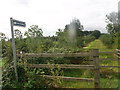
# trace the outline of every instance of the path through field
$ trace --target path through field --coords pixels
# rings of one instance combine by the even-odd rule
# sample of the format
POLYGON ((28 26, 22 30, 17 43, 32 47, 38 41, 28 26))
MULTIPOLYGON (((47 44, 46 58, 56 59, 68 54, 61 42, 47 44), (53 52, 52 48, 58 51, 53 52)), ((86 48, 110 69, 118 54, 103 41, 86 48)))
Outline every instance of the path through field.
MULTIPOLYGON (((103 71, 101 72, 105 73, 100 79, 100 84, 101 88, 116 88, 118 84, 116 83, 118 83, 117 79, 114 74, 112 76, 111 70, 112 71, 115 72, 117 71, 117 68, 110 70, 112 69, 106 68, 104 68, 100 70, 103 71), (106 73, 111 73, 111 74, 108 74, 108 76, 105 76, 106 73)), ((99 49, 99 51, 113 51, 113 49, 109 49, 98 39, 90 43, 84 48, 85 50, 94 49, 99 49)), ((65 81, 65 83, 64 81, 65 87, 70 88, 93 88, 94 86, 94 84, 93 83, 81 82, 74 82, 70 81, 72 82, 65 81)), ((113 66, 115 65, 116 67, 118 62, 116 61, 102 61, 101 63, 100 61, 100 65, 109 65, 113 66)), ((102 54, 104 55, 100 55, 100 58, 113 58, 114 56, 107 54, 102 54)), ((81 74, 78 72, 82 72, 79 70, 77 71, 76 69, 75 71, 71 71, 73 73, 69 73, 68 71, 69 75, 72 75, 70 74, 75 73, 79 75, 81 74)), ((86 76, 83 74, 82 76, 84 77, 89 77, 89 72, 88 70, 87 73, 88 75, 86 76)))
POLYGON ((96 40, 88 44, 86 48, 85 46, 85 49, 99 49, 101 51, 112 51, 112 49, 108 49, 99 39, 96 39, 96 40))

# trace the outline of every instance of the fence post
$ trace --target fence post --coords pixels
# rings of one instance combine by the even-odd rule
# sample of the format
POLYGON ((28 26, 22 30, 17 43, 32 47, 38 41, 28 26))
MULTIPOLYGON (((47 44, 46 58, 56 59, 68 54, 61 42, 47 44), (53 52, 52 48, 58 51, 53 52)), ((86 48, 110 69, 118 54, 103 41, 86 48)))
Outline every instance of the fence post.
POLYGON ((99 49, 93 49, 92 51, 94 52, 92 53, 93 55, 94 69, 94 87, 96 88, 100 88, 100 76, 99 63, 99 49))

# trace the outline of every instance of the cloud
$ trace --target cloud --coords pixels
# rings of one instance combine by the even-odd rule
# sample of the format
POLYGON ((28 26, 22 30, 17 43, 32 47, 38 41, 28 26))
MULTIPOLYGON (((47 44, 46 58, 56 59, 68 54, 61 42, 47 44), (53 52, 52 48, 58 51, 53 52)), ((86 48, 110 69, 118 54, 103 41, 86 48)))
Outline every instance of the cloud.
POLYGON ((10 24, 10 17, 12 17, 16 19, 21 20, 26 22, 27 26, 26 28, 22 28, 14 27, 18 29, 19 29, 24 32, 31 25, 35 24, 39 26, 39 27, 43 29, 44 35, 54 35, 58 28, 59 28, 63 29, 67 23, 68 24, 69 24, 71 20, 75 17, 79 19, 80 20, 82 25, 84 25, 84 28, 87 29, 97 29, 103 31, 101 32, 106 32, 105 27, 106 23, 105 22, 105 15, 108 14, 113 11, 117 11, 117 4, 119 0, 1 0, 0 7, 0 13, 1 11, 0 18, 1 22, 0 31, 1 32, 5 33, 7 36, 11 37, 10 24))
POLYGON ((25 6, 29 4, 29 0, 16 0, 17 2, 17 4, 25 5, 25 6))

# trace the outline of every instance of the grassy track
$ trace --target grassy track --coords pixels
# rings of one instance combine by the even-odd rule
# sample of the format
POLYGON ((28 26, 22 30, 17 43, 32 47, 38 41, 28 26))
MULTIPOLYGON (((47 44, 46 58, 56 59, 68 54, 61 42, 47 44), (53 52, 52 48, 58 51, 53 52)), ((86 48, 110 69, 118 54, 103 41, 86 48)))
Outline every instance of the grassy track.
MULTIPOLYGON (((103 71, 103 76, 101 76, 100 81, 100 87, 103 88, 116 88, 118 85, 118 81, 114 74, 106 74, 109 73, 112 71, 116 72, 117 71, 119 70, 116 68, 112 69, 114 68, 103 68, 99 71, 103 71)), ((68 88, 93 88, 94 86, 94 84, 93 83, 83 82, 63 81, 63 87, 68 88)), ((92 72, 89 70, 84 71, 79 69, 78 70, 74 69, 76 70, 69 70, 69 72, 67 71, 65 72, 65 76, 71 76, 84 78, 85 77, 91 78, 94 76, 90 74, 92 72)), ((101 41, 97 39, 97 40, 94 41, 89 44, 88 45, 88 46, 84 48, 85 50, 94 49, 99 49, 99 51, 113 51, 113 49, 108 49, 101 41)), ((100 65, 111 65, 115 66, 116 64, 116 67, 118 62, 116 61, 102 61, 101 60, 100 65)), ((102 54, 101 53, 100 58, 114 58, 114 55, 106 54, 102 54)))
POLYGON ((99 49, 99 51, 112 51, 114 49, 109 49, 98 39, 96 39, 96 40, 88 44, 86 48, 84 49, 99 49))

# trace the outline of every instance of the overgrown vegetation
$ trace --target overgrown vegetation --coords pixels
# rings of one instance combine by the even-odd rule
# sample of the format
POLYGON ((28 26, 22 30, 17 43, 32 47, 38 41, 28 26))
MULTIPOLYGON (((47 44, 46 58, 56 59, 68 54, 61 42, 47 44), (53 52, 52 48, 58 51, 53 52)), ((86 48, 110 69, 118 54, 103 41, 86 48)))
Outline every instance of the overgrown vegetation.
POLYGON ((118 47, 119 44, 118 43, 120 39, 120 25, 118 23, 118 13, 117 12, 113 12, 108 15, 106 15, 106 22, 107 24, 106 29, 108 30, 108 34, 105 34, 101 35, 100 40, 109 48, 120 48, 120 47, 118 47))
MULTIPOLYGON (((87 61, 89 57, 85 57, 73 58, 74 57, 69 58, 65 57, 59 58, 60 57, 48 58, 26 58, 28 59, 22 58, 17 58, 18 66, 17 68, 18 72, 18 82, 16 82, 13 64, 12 46, 11 42, 13 41, 10 39, 6 40, 6 38, 5 34, 1 33, 0 34, 0 35, 2 43, 2 56, 4 61, 3 70, 3 87, 6 88, 52 88, 65 87, 66 81, 61 80, 60 78, 48 80, 50 79, 44 79, 44 75, 60 76, 62 75, 69 76, 73 76, 75 72, 77 78, 78 77, 90 77, 94 76, 92 71, 84 70, 79 70, 61 69, 58 64, 87 64, 91 63, 87 61), (44 64, 49 64, 51 67, 48 69, 30 68, 23 66, 18 65, 21 63, 44 64), (55 65, 59 66, 56 68, 53 66, 55 65), (73 71, 73 75, 71 75, 72 73, 73 71)), ((101 38, 100 39, 103 43, 106 46, 110 48, 114 47, 115 48, 116 48, 118 38, 117 40, 118 35, 116 30, 112 31, 111 30, 110 28, 113 23, 109 23, 109 25, 107 25, 109 33, 110 34, 102 34, 101 36, 101 32, 98 30, 90 31, 84 30, 83 26, 78 19, 73 19, 71 23, 64 26, 66 27, 62 30, 63 29, 58 29, 58 30, 54 36, 43 36, 43 32, 41 28, 40 28, 36 25, 32 25, 24 34, 19 30, 18 29, 14 31, 16 47, 16 52, 19 53, 67 53, 74 52, 72 53, 80 52, 84 51, 83 47, 88 47, 88 49, 92 49, 88 45, 89 43, 95 41, 93 40, 101 38)), ((101 78, 108 77, 111 75, 106 76, 106 73, 110 72, 111 74, 115 71, 110 71, 104 69, 100 71, 104 74, 101 74, 101 78)), ((73 83, 71 82, 67 84, 72 86, 70 87, 78 87, 78 85, 74 83, 75 84, 71 85, 73 83)), ((86 86, 88 85, 88 89, 91 85, 93 85, 93 83, 91 84, 87 83, 86 86)), ((81 84, 81 88, 84 88, 84 84, 85 83, 81 84)), ((109 18, 107 19, 111 22, 109 18)), ((99 46, 96 48, 100 48, 99 46)), ((106 16, 109 17, 111 16, 106 16)))

